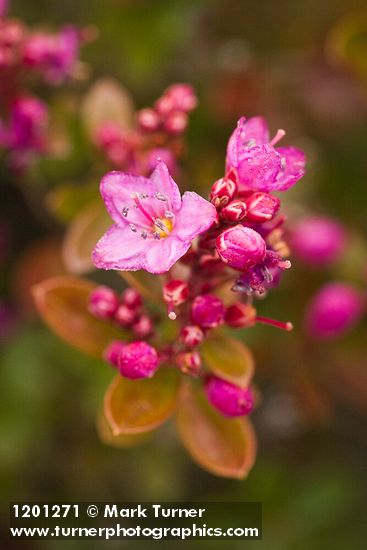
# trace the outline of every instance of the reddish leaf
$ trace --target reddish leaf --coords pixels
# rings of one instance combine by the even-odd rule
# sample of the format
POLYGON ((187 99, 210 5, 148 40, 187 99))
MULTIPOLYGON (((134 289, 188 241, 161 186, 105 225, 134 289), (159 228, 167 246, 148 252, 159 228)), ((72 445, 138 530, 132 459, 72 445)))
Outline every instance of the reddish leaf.
POLYGON ((228 419, 215 410, 207 401, 202 392, 189 386, 178 410, 177 417, 178 430, 185 447, 195 461, 203 468, 213 474, 224 477, 239 479, 245 478, 253 465, 256 454, 256 440, 252 425, 247 418, 228 419))
POLYGON ((90 294, 97 285, 85 279, 68 276, 61 276, 48 279, 33 287, 33 295, 36 306, 43 320, 57 335, 73 346, 93 356, 101 357, 104 350, 111 341, 117 339, 125 339, 126 335, 123 331, 108 322, 97 319, 89 313, 87 307, 90 294))
POLYGON ((114 436, 122 434, 126 435, 143 433, 155 429, 169 418, 176 408, 180 379, 178 371, 170 368, 161 368, 152 379, 131 380, 118 375, 112 382, 105 396, 104 405, 105 415, 114 436))
POLYGON ((91 258, 92 251, 97 242, 112 224, 111 219, 105 209, 103 204, 99 201, 98 203, 94 203, 88 205, 77 215, 69 226, 65 238, 63 248, 63 254, 64 262, 71 273, 80 274, 86 273, 94 269, 91 258))
POLYGON ((111 428, 106 419, 103 411, 100 411, 97 417, 96 424, 97 431, 100 438, 102 442, 108 445, 116 447, 127 448, 134 447, 139 445, 143 443, 148 439, 150 434, 136 434, 126 435, 122 434, 115 436, 112 432, 111 428))
POLYGON ((201 348, 203 360, 208 369, 220 377, 228 381, 243 387, 247 387, 251 380, 254 370, 254 362, 252 354, 249 348, 241 342, 223 333, 217 332, 212 338, 205 341, 201 348))

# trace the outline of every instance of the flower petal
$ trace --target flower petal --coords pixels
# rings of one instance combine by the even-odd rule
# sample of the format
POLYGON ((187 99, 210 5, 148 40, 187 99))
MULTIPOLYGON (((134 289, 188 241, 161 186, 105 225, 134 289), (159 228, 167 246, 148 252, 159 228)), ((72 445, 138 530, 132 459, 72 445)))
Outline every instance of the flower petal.
POLYGON ((266 144, 269 142, 270 138, 268 127, 264 118, 260 117, 253 117, 247 120, 245 117, 241 117, 238 122, 236 127, 229 140, 227 148, 227 156, 226 161, 227 171, 232 167, 238 167, 239 159, 243 150, 253 146, 266 144))
POLYGON ((185 192, 182 198, 182 206, 175 219, 175 227, 172 233, 172 235, 183 241, 192 241, 195 237, 203 232, 212 225, 216 217, 216 209, 212 204, 194 192, 185 192))
POLYGON ((306 159, 304 153, 300 149, 293 147, 280 147, 275 150, 280 154, 282 166, 281 170, 276 180, 276 185, 271 189, 279 191, 285 191, 295 184, 298 180, 302 178, 305 172, 305 167, 306 159))
POLYGON ((137 233, 133 233, 128 225, 122 227, 115 225, 108 230, 97 243, 92 253, 92 259, 95 266, 101 269, 129 270, 134 271, 143 268, 144 258, 148 250, 151 245, 151 241, 145 240, 137 233))
POLYGON ((158 274, 166 272, 187 252, 191 245, 191 241, 183 241, 171 234, 169 237, 153 242, 149 242, 149 248, 144 259, 144 264, 142 267, 151 273, 158 274))
POLYGON ((275 183, 281 167, 281 157, 272 146, 266 145, 260 145, 243 151, 239 158, 239 161, 237 169, 240 188, 262 191, 270 191, 276 188, 275 183))
POLYGON ((155 192, 159 192, 168 197, 173 211, 177 211, 181 205, 181 197, 179 189, 177 185, 174 181, 170 175, 166 164, 162 160, 158 160, 158 161, 154 170, 150 177, 151 183, 155 190, 155 192))
MULTIPOLYGON (((123 208, 131 204, 131 197, 137 193, 143 193, 154 194, 155 190, 152 185, 151 181, 147 178, 140 176, 136 176, 121 172, 113 171, 108 173, 102 178, 100 186, 100 191, 108 211, 111 217, 116 224, 122 226, 126 224, 126 220, 122 215, 123 208)), ((136 220, 129 219, 130 223, 136 220)), ((130 212, 134 212, 131 208, 130 212)))

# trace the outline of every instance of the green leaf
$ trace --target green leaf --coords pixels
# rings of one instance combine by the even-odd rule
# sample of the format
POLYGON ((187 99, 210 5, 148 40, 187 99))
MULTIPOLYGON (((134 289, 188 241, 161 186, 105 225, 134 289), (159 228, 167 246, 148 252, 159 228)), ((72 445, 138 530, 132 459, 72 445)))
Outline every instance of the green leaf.
POLYGON ((65 182, 57 185, 46 194, 46 205, 48 209, 59 222, 68 223, 74 219, 84 207, 94 199, 98 193, 96 180, 80 185, 75 182, 65 182))
POLYGON ((33 287, 33 295, 36 306, 44 322, 61 338, 71 345, 90 355, 97 357, 102 357, 103 352, 109 343, 116 339, 126 339, 126 333, 107 321, 97 319, 88 312, 88 304, 90 293, 95 289, 97 285, 85 279, 69 276, 61 276, 47 279, 33 287))
POLYGON ((92 251, 97 242, 112 224, 112 221, 101 202, 94 202, 87 205, 77 216, 69 226, 65 236, 63 247, 63 256, 65 264, 70 272, 77 274, 84 274, 94 269, 91 258, 92 251))
POLYGON ((229 336, 224 333, 217 332, 212 338, 205 341, 201 347, 201 351, 203 360, 208 369, 218 376, 241 387, 247 387, 251 380, 254 370, 254 362, 252 354, 249 348, 244 344, 238 340, 229 336))
POLYGON ((213 474, 218 476, 237 479, 244 479, 248 474, 254 463, 256 455, 256 440, 252 425, 247 418, 228 419, 215 410, 207 401, 201 390, 188 385, 185 394, 177 414, 177 424, 179 433, 185 447, 194 460, 204 469, 213 474))
POLYGON ((136 434, 142 433, 153 430, 166 421, 172 414, 176 408, 180 377, 178 371, 170 368, 161 368, 152 379, 131 380, 118 375, 112 382, 105 396, 104 405, 104 413, 114 436, 136 434))

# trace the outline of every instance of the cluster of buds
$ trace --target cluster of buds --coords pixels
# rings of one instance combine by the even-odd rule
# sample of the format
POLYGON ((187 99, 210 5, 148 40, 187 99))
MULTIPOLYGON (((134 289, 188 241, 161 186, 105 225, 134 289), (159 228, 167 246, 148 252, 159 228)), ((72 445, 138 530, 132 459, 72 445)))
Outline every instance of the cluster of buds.
POLYGON ((113 322, 122 328, 131 330, 134 335, 139 338, 145 338, 151 336, 153 332, 153 322, 151 318, 143 308, 143 303, 141 295, 134 289, 129 287, 120 296, 113 290, 104 286, 96 288, 90 296, 89 303, 89 312, 97 318, 113 322))
POLYGON ((141 131, 149 133, 154 133, 158 132, 176 136, 181 134, 186 130, 188 123, 188 115, 197 105, 197 99, 193 89, 189 84, 174 84, 165 90, 162 96, 157 100, 152 108, 145 108, 139 111, 137 115, 138 125, 141 131))
POLYGON ((101 149, 109 164, 114 168, 126 171, 131 174, 145 175, 150 173, 155 167, 158 159, 163 160, 173 174, 176 170, 176 161, 182 153, 183 147, 182 138, 188 124, 188 115, 197 106, 197 98, 191 86, 187 84, 174 84, 165 91, 152 108, 144 108, 136 113, 136 126, 130 129, 123 128, 117 123, 112 121, 106 122, 96 129, 95 136, 95 144, 101 149))
MULTIPOLYGON (((279 282, 280 274, 291 266, 287 256, 289 252, 283 233, 284 216, 280 214, 280 200, 273 192, 286 190, 304 174, 304 153, 293 147, 274 147, 286 132, 279 130, 271 140, 265 121, 258 117, 249 120, 241 119, 228 144, 225 175, 213 184, 208 202, 194 192, 186 192, 182 197, 163 160, 159 162, 149 178, 113 171, 101 180, 101 193, 115 225, 98 241, 93 252, 95 266, 103 269, 132 270, 144 269, 154 274, 169 273, 162 286, 162 297, 167 306, 168 319, 179 324, 179 337, 157 350, 141 341, 130 344, 113 343, 104 354, 110 362, 119 368, 122 375, 130 377, 149 377, 163 363, 174 365, 185 375, 199 379, 210 403, 223 414, 230 417, 248 415, 253 408, 253 394, 250 387, 241 387, 208 372, 201 349, 211 332, 221 327, 248 328, 258 323, 265 323, 290 331, 293 325, 258 315, 252 302, 279 282), (224 302, 220 291, 226 291, 232 298, 224 302), (175 264, 182 261, 183 267, 175 272, 175 264), (184 277, 173 277, 177 273, 185 273, 184 277)), ((187 87, 180 85, 169 89, 157 103, 151 115, 156 111, 168 116, 176 108, 190 110, 195 104, 187 87)), ((102 315, 112 316, 114 320, 123 319, 122 326, 132 326, 126 304, 117 308, 118 299, 113 296, 102 310, 102 315)), ((156 132, 158 128, 146 126, 145 133, 156 132)))
POLYGON ((14 19, 8 19, 6 15, 5 2, 4 9, 0 10, 0 80, 1 110, 4 119, 0 119, 0 147, 9 153, 9 163, 12 168, 19 171, 26 169, 37 156, 46 152, 48 115, 46 104, 23 87, 24 75, 34 74, 50 85, 58 85, 71 78, 75 78, 80 71, 80 64, 78 60, 80 46, 92 37, 89 30, 80 30, 72 26, 66 26, 56 33, 32 32, 24 23, 14 19))

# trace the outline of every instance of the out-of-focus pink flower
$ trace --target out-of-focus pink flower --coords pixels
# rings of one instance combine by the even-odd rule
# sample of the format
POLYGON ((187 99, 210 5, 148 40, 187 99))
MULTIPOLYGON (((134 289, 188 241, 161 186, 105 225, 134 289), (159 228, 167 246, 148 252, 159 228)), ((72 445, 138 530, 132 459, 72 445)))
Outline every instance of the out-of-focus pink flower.
POLYGON ((181 200, 179 189, 171 177, 165 164, 161 160, 149 179, 120 172, 110 172, 101 181, 101 193, 109 213, 115 223, 98 242, 93 252, 93 261, 97 268, 134 271, 140 269, 144 269, 152 273, 162 273, 168 271, 178 259, 186 253, 195 237, 210 227, 217 216, 214 206, 194 192, 185 192, 181 200))
POLYGON ((232 134, 229 140, 227 149, 226 166, 227 172, 234 170, 238 179, 239 190, 274 191, 285 191, 293 185, 305 174, 305 157, 302 151, 293 147, 273 147, 286 133, 280 129, 272 140, 266 122, 262 117, 254 117, 247 120, 243 117, 238 121, 237 127, 232 134))
POLYGON ((312 266, 325 265, 329 264, 337 260, 341 255, 345 249, 347 239, 344 227, 337 221, 331 218, 325 217, 307 217, 296 223, 292 230, 291 241, 292 249, 299 258, 312 266))
POLYGON ((210 403, 225 416, 233 417, 249 415, 253 408, 253 396, 251 390, 248 388, 241 388, 233 384, 215 376, 210 376, 206 384, 205 389, 207 397, 210 403))
POLYGON ((45 146, 45 132, 47 128, 48 116, 47 105, 40 100, 34 97, 27 96, 17 99, 11 107, 10 112, 9 123, 7 131, 7 144, 9 148, 22 151, 27 150, 40 152, 44 150, 45 146))
POLYGON ((237 225, 226 230, 217 237, 216 242, 216 248, 219 255, 223 262, 235 269, 242 270, 250 268, 263 261, 266 253, 266 244, 262 237, 257 232, 250 228, 237 225))
POLYGON ((347 284, 336 282, 325 284, 319 291, 318 291, 309 304, 306 311, 306 329, 311 336, 318 339, 324 339, 337 337, 357 323, 361 316, 363 311, 363 300, 361 294, 354 287, 347 284))
POLYGON ((191 310, 191 317, 194 323, 195 323, 201 327, 207 329, 216 327, 223 324, 225 311, 223 303, 217 296, 209 294, 197 296, 193 302, 191 310))
POLYGON ((20 61, 22 44, 25 36, 25 28, 20 22, 13 20, 2 19, 0 14, 0 69, 8 68, 8 67, 16 65, 20 61))
POLYGON ((158 368, 160 362, 157 351, 151 346, 145 342, 141 341, 136 341, 122 347, 118 357, 118 366, 122 376, 132 379, 151 378, 158 368))
POLYGON ((81 39, 81 33, 72 25, 63 27, 60 32, 56 34, 44 33, 35 33, 29 36, 24 45, 23 52, 23 60, 25 64, 40 71, 49 84, 59 84, 72 75, 78 58, 81 39))
POLYGON ((8 0, 0 0, 0 18, 4 18, 6 16, 8 8, 8 0))

